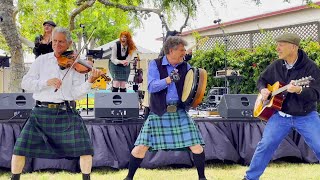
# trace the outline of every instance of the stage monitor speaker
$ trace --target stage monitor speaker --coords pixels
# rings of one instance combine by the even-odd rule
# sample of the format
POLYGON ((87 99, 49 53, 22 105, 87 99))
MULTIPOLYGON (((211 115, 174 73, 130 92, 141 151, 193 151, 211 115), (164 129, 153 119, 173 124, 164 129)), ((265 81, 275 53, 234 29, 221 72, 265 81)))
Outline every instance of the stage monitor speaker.
POLYGON ((131 118, 136 120, 139 116, 139 105, 138 94, 136 93, 113 92, 111 93, 95 93, 95 101, 94 105, 95 117, 98 118, 117 118, 120 120, 131 118))
POLYGON ((224 94, 220 102, 218 107, 218 111, 221 117, 228 118, 234 118, 253 117, 253 110, 254 106, 257 96, 256 94, 224 94))
POLYGON ((32 109, 35 105, 35 101, 32 96, 32 93, 0 93, 0 119, 2 120, 17 119, 24 119, 28 118, 32 109))

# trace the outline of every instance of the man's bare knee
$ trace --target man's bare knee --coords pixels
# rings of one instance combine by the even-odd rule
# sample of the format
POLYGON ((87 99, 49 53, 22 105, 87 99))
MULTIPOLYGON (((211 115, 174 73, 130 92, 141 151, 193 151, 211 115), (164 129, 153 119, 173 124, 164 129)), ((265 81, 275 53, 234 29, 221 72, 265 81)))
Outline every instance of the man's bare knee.
POLYGON ((196 145, 189 147, 192 152, 192 153, 197 154, 201 154, 203 151, 203 147, 202 146, 198 144, 199 145, 196 145))
POLYGON ((14 174, 18 174, 22 173, 23 167, 24 169, 25 161, 25 156, 14 155, 12 156, 11 167, 11 172, 14 174))
POLYGON ((92 156, 90 155, 82 155, 84 156, 80 156, 80 166, 81 172, 85 174, 89 174, 91 173, 92 165, 92 156))
POLYGON ((144 158, 147 151, 148 151, 149 147, 147 146, 141 145, 137 145, 139 146, 135 146, 131 153, 134 157, 139 158, 144 158))

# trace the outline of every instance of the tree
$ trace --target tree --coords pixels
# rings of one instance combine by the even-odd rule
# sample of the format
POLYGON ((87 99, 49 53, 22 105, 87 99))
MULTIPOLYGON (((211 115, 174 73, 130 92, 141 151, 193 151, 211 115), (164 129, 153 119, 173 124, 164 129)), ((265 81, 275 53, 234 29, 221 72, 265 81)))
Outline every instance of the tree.
POLYGON ((19 37, 19 33, 16 27, 15 20, 15 8, 13 4, 13 0, 1 0, 0 3, 0 16, 4 19, 0 23, 1 33, 2 33, 4 37, 6 42, 10 49, 11 59, 11 75, 10 79, 11 83, 9 88, 13 92, 19 92, 21 80, 24 74, 24 70, 23 53, 22 45, 19 37))

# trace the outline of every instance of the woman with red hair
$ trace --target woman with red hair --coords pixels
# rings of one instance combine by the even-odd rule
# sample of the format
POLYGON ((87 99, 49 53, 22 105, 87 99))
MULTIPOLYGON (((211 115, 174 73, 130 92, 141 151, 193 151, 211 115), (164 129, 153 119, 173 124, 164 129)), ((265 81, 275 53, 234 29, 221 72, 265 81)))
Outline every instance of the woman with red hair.
POLYGON ((128 79, 130 72, 130 62, 132 59, 132 55, 137 48, 136 48, 135 44, 132 39, 130 32, 126 31, 122 31, 120 35, 119 41, 116 42, 112 49, 111 62, 109 62, 109 70, 111 75, 113 79, 112 88, 112 92, 118 92, 120 89, 120 92, 126 92, 126 83, 128 79))

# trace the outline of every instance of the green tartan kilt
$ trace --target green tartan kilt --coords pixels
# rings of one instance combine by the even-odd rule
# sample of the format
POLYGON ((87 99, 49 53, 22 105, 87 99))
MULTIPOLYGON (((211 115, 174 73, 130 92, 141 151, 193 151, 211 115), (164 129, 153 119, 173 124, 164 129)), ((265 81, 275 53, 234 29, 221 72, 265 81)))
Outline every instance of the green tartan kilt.
POLYGON ((148 146, 150 151, 163 150, 182 150, 187 148, 198 144, 203 145, 205 144, 203 140, 202 136, 196 124, 186 112, 186 111, 180 108, 177 112, 173 113, 169 113, 167 112, 161 116, 159 116, 151 112, 143 126, 141 130, 135 143, 135 145, 143 145, 148 146))
POLYGON ((111 75, 113 79, 113 80, 118 81, 125 81, 127 82, 129 77, 130 71, 130 65, 126 66, 115 65, 115 64, 110 61, 109 62, 109 70, 111 75))
POLYGON ((35 107, 32 111, 30 116, 22 130, 15 144, 13 154, 23 156, 35 158, 45 158, 49 159, 68 158, 72 159, 84 155, 93 155, 93 147, 86 127, 80 115, 73 110, 68 111, 59 109, 51 109, 43 107, 35 107))

